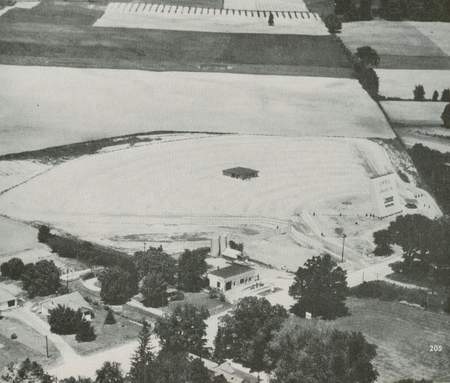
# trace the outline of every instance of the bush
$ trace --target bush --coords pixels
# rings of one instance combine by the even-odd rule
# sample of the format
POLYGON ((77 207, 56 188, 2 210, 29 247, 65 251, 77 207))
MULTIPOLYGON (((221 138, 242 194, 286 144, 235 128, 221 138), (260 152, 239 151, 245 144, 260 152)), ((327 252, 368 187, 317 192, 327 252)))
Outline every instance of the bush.
POLYGON ((184 294, 182 291, 177 291, 171 298, 170 300, 173 301, 181 301, 185 299, 185 295, 184 294))
POLYGON ((16 340, 18 337, 16 333, 12 333, 10 337, 12 340, 16 340))
POLYGON ((433 92, 432 101, 438 101, 439 97, 439 94, 437 90, 436 90, 433 92))
POLYGON ((92 341, 96 339, 96 335, 93 327, 88 321, 84 320, 82 320, 77 330, 76 335, 75 337, 78 342, 88 342, 92 341))
POLYGON ((109 308, 107 315, 105 319, 104 324, 111 325, 116 323, 116 319, 115 319, 113 311, 110 309, 109 308))
POLYGON ((48 226, 42 225, 44 226, 40 226, 38 230, 38 241, 42 243, 47 243, 48 240, 50 236, 50 229, 48 226))
POLYGON ((403 300, 414 304, 418 304, 425 308, 427 300, 427 291, 421 289, 407 288, 383 281, 371 281, 369 282, 364 282, 357 286, 350 288, 350 295, 360 298, 374 298, 386 301, 401 301, 403 300))

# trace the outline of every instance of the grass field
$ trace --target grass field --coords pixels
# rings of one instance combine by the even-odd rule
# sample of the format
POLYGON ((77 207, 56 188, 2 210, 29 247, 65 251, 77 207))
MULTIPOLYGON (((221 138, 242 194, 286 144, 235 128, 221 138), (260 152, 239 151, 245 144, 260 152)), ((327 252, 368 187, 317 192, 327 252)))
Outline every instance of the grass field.
POLYGON ((391 121, 398 126, 402 126, 411 127, 415 126, 432 127, 440 127, 443 123, 440 117, 447 103, 445 102, 431 102, 409 101, 382 101, 381 104, 383 108, 388 115, 391 121))
POLYGON ((341 37, 345 44, 351 51, 355 51, 359 47, 368 45, 375 49, 381 57, 380 68, 403 69, 450 69, 450 56, 441 48, 445 48, 443 44, 444 38, 439 37, 439 45, 430 38, 430 33, 422 32, 414 23, 406 22, 392 22, 381 20, 345 23, 343 26, 341 37))
POLYGON ((450 359, 450 323, 448 315, 425 311, 396 302, 383 302, 378 300, 350 298, 346 301, 351 311, 351 316, 339 319, 334 322, 335 327, 349 331, 361 331, 366 337, 368 341, 377 345, 377 355, 375 363, 380 374, 379 382, 389 383, 402 378, 433 378, 437 382, 448 382, 450 378, 448 363, 450 359), (444 349, 440 352, 430 352, 430 345, 442 345, 444 349))
POLYGON ((208 73, 130 71, 113 70, 10 66, 2 66, 0 72, 0 116, 4 122, 0 130, 0 154, 38 149, 58 145, 139 132, 162 131, 181 131, 282 135, 287 136, 331 136, 392 138, 393 133, 380 110, 355 80, 312 77, 276 76, 208 73), (325 102, 329 105, 325 114, 322 109, 325 102))
POLYGON ((40 5, 30 10, 14 9, 2 16, 0 26, 0 63, 27 65, 54 65, 59 66, 165 70, 216 71, 320 75, 343 77, 351 77, 350 65, 341 48, 330 36, 302 36, 231 34, 217 33, 151 30, 123 30, 119 28, 96 28, 91 25, 102 15, 103 10, 70 3, 43 0, 40 5))

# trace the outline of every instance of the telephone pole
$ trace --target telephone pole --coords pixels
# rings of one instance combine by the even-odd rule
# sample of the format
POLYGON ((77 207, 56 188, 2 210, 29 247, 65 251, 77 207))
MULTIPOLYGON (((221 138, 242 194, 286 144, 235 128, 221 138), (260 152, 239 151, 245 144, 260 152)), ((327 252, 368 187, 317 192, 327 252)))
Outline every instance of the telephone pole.
POLYGON ((345 261, 344 260, 344 254, 345 244, 346 234, 343 234, 342 236, 343 240, 342 247, 341 262, 345 261))

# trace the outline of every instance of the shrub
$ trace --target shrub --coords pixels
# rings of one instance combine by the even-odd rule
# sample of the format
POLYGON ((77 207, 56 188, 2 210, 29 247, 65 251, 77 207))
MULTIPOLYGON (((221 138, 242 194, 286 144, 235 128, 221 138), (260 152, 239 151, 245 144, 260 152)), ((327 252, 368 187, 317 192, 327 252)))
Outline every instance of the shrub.
POLYGON ((448 89, 444 89, 441 94, 441 101, 448 102, 450 102, 450 89, 446 88, 448 89))
POLYGON ((82 320, 79 325, 75 337, 78 342, 88 342, 92 341, 96 339, 96 335, 93 327, 88 321, 84 320, 82 320))
POLYGON ((46 244, 50 236, 50 228, 47 226, 43 225, 39 227, 38 232, 38 241, 46 244))
POLYGON ((110 309, 109 309, 105 319, 104 324, 111 325, 116 323, 116 319, 115 319, 113 311, 110 309))
POLYGON ((16 333, 12 333, 10 337, 12 340, 16 340, 18 337, 16 333))
POLYGON ((437 90, 436 90, 433 92, 432 101, 438 101, 439 97, 439 94, 437 90))
POLYGON ((184 300, 185 296, 183 292, 182 291, 178 291, 171 297, 171 301, 180 301, 184 300))

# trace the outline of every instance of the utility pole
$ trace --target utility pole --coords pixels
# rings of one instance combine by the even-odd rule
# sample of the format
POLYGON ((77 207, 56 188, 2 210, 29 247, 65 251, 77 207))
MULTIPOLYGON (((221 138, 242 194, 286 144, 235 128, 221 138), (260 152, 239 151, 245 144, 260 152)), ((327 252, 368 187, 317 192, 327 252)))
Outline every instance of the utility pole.
POLYGON ((146 243, 144 240, 144 253, 146 250, 146 243))
POLYGON ((49 354, 48 343, 48 336, 45 336, 46 344, 46 354, 47 358, 49 358, 49 354))
POLYGON ((68 290, 69 286, 69 268, 67 268, 66 273, 66 287, 68 290))
POLYGON ((342 238, 343 238, 342 248, 341 261, 342 263, 344 260, 344 254, 345 244, 346 234, 343 234, 342 238))

